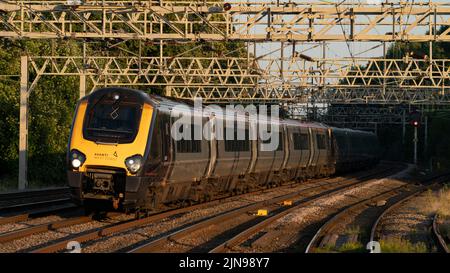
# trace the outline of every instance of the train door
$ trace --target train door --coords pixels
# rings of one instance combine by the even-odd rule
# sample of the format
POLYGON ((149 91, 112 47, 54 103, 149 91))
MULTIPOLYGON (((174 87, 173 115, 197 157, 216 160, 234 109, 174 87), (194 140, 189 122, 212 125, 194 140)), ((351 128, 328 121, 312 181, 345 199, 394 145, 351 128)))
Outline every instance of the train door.
POLYGON ((315 167, 317 165, 317 161, 319 154, 316 144, 316 133, 317 135, 316 129, 309 128, 310 150, 310 157, 309 166, 315 167))
POLYGON ((209 158, 209 162, 208 169, 206 175, 206 177, 211 177, 213 174, 215 167, 217 159, 217 138, 216 134, 217 122, 214 112, 209 118, 206 128, 204 130, 208 132, 209 134, 210 153, 209 158))

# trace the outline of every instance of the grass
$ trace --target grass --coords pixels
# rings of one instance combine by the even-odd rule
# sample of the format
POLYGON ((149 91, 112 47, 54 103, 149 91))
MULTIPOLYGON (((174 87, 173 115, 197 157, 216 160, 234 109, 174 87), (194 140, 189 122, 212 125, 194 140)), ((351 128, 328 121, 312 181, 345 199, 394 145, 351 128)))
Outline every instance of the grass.
POLYGON ((335 248, 337 247, 331 245, 327 245, 321 248, 318 248, 314 249, 315 254, 316 253, 337 253, 335 252, 342 253, 356 253, 367 252, 367 251, 364 245, 359 242, 346 242, 338 248, 335 248))
POLYGON ((334 246, 329 245, 325 245, 325 246, 319 248, 315 248, 314 251, 314 253, 328 253, 337 252, 334 250, 334 246))
POLYGON ((405 239, 399 238, 388 238, 390 239, 385 239, 380 241, 381 251, 383 253, 426 253, 428 252, 427 248, 425 244, 421 242, 415 244, 410 242, 410 241, 405 239))
POLYGON ((16 177, 13 177, 5 176, 0 178, 0 192, 8 191, 17 189, 17 186, 18 182, 16 177))
POLYGON ((338 252, 345 253, 356 253, 367 252, 367 250, 363 244, 359 242, 346 242, 337 249, 338 252))
POLYGON ((353 235, 357 234, 359 235, 361 233, 360 228, 359 226, 350 226, 345 229, 344 233, 348 235, 353 235))
MULTIPOLYGON (((0 177, 0 193, 2 192, 13 191, 17 190, 18 186, 18 179, 17 177, 7 176, 2 176, 4 177, 0 177)), ((66 186, 65 181, 64 181, 58 184, 57 183, 37 181, 38 180, 30 180, 28 184, 28 189, 37 189, 42 188, 49 187, 66 186)))
POLYGON ((424 212, 432 214, 438 213, 440 215, 446 217, 450 217, 450 188, 448 184, 441 189, 436 193, 434 193, 430 190, 426 193, 425 202, 426 203, 422 206, 424 212))

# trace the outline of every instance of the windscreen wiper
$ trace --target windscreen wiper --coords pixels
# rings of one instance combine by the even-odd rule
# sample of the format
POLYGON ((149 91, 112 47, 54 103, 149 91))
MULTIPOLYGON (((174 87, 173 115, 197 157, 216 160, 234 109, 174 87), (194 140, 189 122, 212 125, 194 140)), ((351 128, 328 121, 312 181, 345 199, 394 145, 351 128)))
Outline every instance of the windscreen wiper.
POLYGON ((127 131, 119 130, 109 129, 95 128, 89 127, 91 128, 85 128, 88 130, 101 131, 110 132, 121 133, 125 133, 129 134, 130 133, 134 133, 131 131, 127 131))

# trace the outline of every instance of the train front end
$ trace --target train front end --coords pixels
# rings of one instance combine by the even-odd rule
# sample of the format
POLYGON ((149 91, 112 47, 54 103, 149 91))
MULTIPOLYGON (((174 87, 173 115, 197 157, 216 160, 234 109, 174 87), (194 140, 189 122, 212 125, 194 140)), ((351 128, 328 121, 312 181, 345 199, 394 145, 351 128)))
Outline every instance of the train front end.
POLYGON ((145 198, 146 181, 142 171, 145 160, 146 149, 148 145, 153 113, 153 108, 147 95, 140 91, 118 88, 105 88, 96 91, 79 101, 75 114, 69 139, 67 160, 68 168, 68 179, 74 201, 86 207, 124 209, 131 207, 136 207, 139 202, 145 198))

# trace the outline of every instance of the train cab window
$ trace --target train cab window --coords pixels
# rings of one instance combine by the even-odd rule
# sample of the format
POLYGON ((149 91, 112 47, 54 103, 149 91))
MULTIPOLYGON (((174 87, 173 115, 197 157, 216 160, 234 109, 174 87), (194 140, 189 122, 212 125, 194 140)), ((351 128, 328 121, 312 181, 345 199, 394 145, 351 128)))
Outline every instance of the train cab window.
POLYGON ((131 95, 127 95, 116 93, 108 93, 97 99, 89 101, 84 122, 83 130, 83 134, 86 139, 98 142, 115 143, 130 143, 135 139, 139 126, 142 108, 142 104, 138 102, 136 98, 131 95))
MULTIPOLYGON (((191 135, 190 139, 186 139, 182 138, 182 139, 176 141, 176 147, 177 153, 200 153, 201 151, 201 140, 198 140, 194 139, 195 130, 201 130, 199 127, 192 124, 190 129, 190 133, 191 135)), ((180 127, 180 133, 183 133, 183 130, 190 125, 185 125, 180 127)))
POLYGON ((325 135, 321 134, 316 134, 317 145, 318 149, 326 149, 326 142, 325 135))
POLYGON ((237 123, 235 123, 234 129, 228 128, 232 130, 233 130, 233 135, 232 139, 228 139, 227 136, 226 132, 227 128, 224 128, 224 132, 223 137, 224 135, 225 151, 228 152, 245 151, 249 151, 250 149, 250 144, 249 129, 245 129, 244 133, 245 139, 241 140, 242 139, 238 139, 238 132, 237 123))
POLYGON ((308 134, 298 133, 293 133, 293 136, 294 150, 309 150, 309 139, 308 134))

